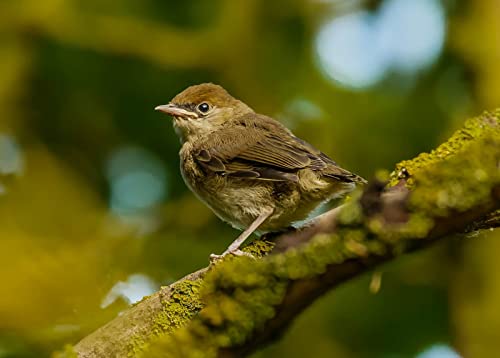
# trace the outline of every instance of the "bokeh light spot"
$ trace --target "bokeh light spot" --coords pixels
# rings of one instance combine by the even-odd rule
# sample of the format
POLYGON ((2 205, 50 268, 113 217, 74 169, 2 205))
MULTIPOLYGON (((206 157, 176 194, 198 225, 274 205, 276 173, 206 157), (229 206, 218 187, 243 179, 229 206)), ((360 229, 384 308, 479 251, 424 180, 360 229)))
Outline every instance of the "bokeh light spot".
POLYGON ((6 175, 13 174, 21 174, 23 170, 24 166, 24 160, 20 148, 14 138, 8 135, 4 134, 0 134, 0 174, 6 175))
POLYGON ((416 356, 416 358, 461 358, 461 356, 457 353, 450 347, 448 345, 442 344, 436 344, 425 350, 416 356))
POLYGON ((147 171, 136 171, 127 173, 117 178, 113 184, 112 197, 114 206, 120 206, 126 209, 141 209, 146 208, 158 202, 158 200, 162 198, 164 193, 164 185, 158 177, 147 171))
POLYGON ((390 55, 391 66, 402 72, 413 72, 431 65, 440 54, 445 40, 445 17, 444 10, 440 2, 436 0, 392 0, 384 2, 378 17, 378 39, 382 50, 390 55))
POLYGON ((327 76, 345 86, 356 88, 370 87, 382 78, 386 69, 386 60, 373 41, 373 34, 375 30, 373 16, 366 12, 362 11, 339 17, 328 23, 320 30, 316 42, 316 47, 320 66, 327 76))
POLYGON ((167 180, 164 166, 160 159, 153 154, 142 148, 136 147, 124 147, 113 152, 108 163, 107 170, 111 188, 110 204, 112 211, 118 214, 133 214, 139 211, 150 208, 164 199, 167 194, 167 180))
POLYGON ((101 308, 105 308, 111 304, 119 298, 123 299, 130 304, 134 304, 146 296, 154 293, 158 285, 146 275, 140 274, 133 274, 128 277, 126 282, 120 281, 115 284, 101 302, 101 308))
POLYGON ((420 70, 429 66, 436 61, 442 50, 446 34, 446 21, 443 6, 439 0, 386 0, 378 11, 371 13, 364 11, 356 11, 339 17, 335 17, 324 24, 318 33, 315 46, 319 66, 326 76, 342 86, 356 89, 360 89, 372 86, 380 81, 391 71, 413 76, 420 70))

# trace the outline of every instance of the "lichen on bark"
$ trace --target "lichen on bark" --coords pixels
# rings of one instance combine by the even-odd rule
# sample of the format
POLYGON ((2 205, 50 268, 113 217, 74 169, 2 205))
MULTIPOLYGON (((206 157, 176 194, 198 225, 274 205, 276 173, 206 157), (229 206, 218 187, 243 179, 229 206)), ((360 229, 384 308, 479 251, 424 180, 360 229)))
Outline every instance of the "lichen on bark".
POLYGON ((428 236, 436 220, 453 212, 465 211, 490 199, 492 188, 500 182, 498 166, 499 160, 499 111, 470 120, 446 142, 430 153, 425 153, 412 160, 400 162, 392 176, 392 185, 403 178, 413 191, 409 201, 409 218, 404 222, 390 227, 374 225, 373 218, 364 217, 358 200, 352 200, 341 210, 338 231, 334 234, 317 236, 306 244, 281 254, 270 256, 258 261, 247 258, 230 259, 221 263, 206 276, 201 291, 201 300, 207 304, 189 325, 171 334, 156 339, 147 350, 148 357, 202 357, 216 356, 221 349, 241 345, 268 320, 274 316, 276 306, 283 300, 290 282, 320 275, 325 272, 328 266, 354 258, 384 254, 395 247, 391 244, 405 238, 422 238, 428 236), (390 239, 378 241, 374 237, 390 239))
MULTIPOLYGON (((428 171, 433 164, 438 164, 450 157, 461 153, 465 153, 471 145, 475 145, 478 141, 482 141, 486 138, 492 138, 498 144, 500 133, 500 108, 492 112, 485 112, 481 115, 467 120, 462 127, 458 130, 445 142, 429 153, 421 153, 415 158, 408 160, 404 160, 397 164, 394 171, 390 174, 391 180, 390 185, 395 185, 402 179, 407 179, 407 186, 412 187, 415 183, 415 176, 422 171, 428 171)), ((471 158, 476 158, 472 154, 471 158)))
MULTIPOLYGON (((375 266, 415 247, 412 243, 426 244, 444 235, 462 230, 481 216, 499 209, 500 192, 500 110, 470 120, 446 142, 433 151, 421 154, 417 158, 399 163, 392 174, 388 185, 379 184, 353 195, 352 199, 334 213, 327 230, 319 231, 304 229, 306 240, 297 240, 285 250, 265 255, 273 249, 273 243, 259 239, 245 249, 261 259, 242 257, 230 257, 209 268, 205 274, 180 281, 140 303, 140 307, 159 299, 160 305, 152 315, 149 332, 130 335, 126 350, 130 356, 157 357, 191 357, 242 356, 261 344, 267 342, 281 332, 296 314, 328 289, 375 266), (371 195, 371 204, 367 207, 366 198, 371 195)), ((82 354, 80 342, 75 349, 82 354)), ((289 236, 302 235, 300 231, 289 236)))

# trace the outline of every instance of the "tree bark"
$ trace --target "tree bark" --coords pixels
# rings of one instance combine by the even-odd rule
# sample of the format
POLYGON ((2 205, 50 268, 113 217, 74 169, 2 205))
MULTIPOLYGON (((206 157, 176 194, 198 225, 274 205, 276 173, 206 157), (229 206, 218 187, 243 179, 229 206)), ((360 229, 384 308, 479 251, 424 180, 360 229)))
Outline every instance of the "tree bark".
POLYGON ((217 264, 189 275, 143 300, 59 355, 85 357, 243 357, 278 338, 301 311, 330 289, 404 253, 422 249, 449 235, 499 227, 500 216, 500 110, 470 120, 446 142, 430 153, 424 153, 413 159, 399 163, 391 174, 379 174, 366 187, 362 193, 358 192, 344 205, 328 212, 312 221, 308 226, 273 237, 267 236, 249 245, 246 250, 254 255, 256 259, 246 257, 228 258, 217 264))

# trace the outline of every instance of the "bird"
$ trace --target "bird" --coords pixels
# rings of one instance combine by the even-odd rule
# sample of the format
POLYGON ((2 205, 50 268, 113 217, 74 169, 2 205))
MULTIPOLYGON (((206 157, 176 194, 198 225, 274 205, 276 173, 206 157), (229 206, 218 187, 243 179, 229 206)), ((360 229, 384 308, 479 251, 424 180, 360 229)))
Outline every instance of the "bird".
POLYGON ((173 125, 182 145, 179 152, 181 174, 188 188, 221 219, 242 232, 221 255, 209 255, 212 262, 231 254, 239 256, 248 255, 239 248, 252 233, 280 232, 307 218, 313 210, 321 204, 335 198, 343 197, 358 185, 366 183, 365 179, 342 168, 332 159, 312 145, 296 136, 280 122, 268 116, 256 113, 251 107, 229 94, 222 86, 210 82, 190 86, 178 94, 167 104, 158 106, 154 109, 169 115, 173 118, 173 125))

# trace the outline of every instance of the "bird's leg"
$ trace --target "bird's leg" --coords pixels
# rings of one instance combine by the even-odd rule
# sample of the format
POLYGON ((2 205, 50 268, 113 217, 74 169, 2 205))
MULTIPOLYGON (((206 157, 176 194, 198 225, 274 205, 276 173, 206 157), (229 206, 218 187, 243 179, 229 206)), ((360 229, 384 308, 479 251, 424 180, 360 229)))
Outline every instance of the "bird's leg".
POLYGON ((244 242, 272 213, 273 209, 266 210, 255 219, 253 223, 234 240, 226 250, 225 252, 220 255, 212 254, 210 255, 210 259, 212 262, 222 258, 229 254, 233 254, 237 256, 252 256, 249 254, 244 252, 239 249, 244 242))

